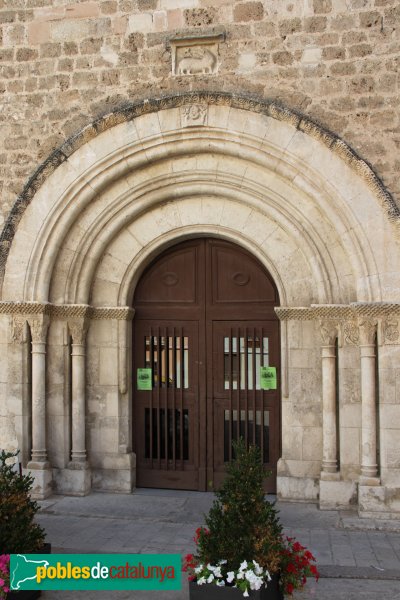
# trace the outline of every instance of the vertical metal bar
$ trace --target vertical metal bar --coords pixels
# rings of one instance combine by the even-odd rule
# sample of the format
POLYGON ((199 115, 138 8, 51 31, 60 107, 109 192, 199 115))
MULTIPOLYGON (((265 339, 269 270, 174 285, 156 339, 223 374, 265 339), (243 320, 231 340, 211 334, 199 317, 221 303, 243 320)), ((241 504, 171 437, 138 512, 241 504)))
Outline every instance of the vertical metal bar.
POLYGON ((161 338, 164 342, 164 348, 162 352, 162 345, 160 345, 161 352, 163 361, 162 370, 161 368, 163 378, 163 375, 165 379, 163 388, 163 383, 162 378, 160 382, 161 384, 161 393, 164 398, 164 407, 165 412, 164 423, 164 433, 165 437, 164 442, 164 447, 166 464, 166 468, 168 471, 168 433, 169 435, 168 426, 168 396, 166 387, 168 374, 167 367, 167 351, 166 347, 167 339, 167 327, 161 332, 161 338))
POLYGON ((233 417, 233 359, 232 355, 233 351, 233 331, 231 327, 229 331, 228 347, 229 357, 228 361, 229 369, 228 373, 229 391, 229 420, 228 424, 229 432, 229 461, 232 461, 232 439, 233 417))
MULTIPOLYGON (((261 389, 261 368, 260 370, 260 395, 261 399, 260 406, 261 413, 260 428, 261 426, 260 435, 260 439, 261 459, 264 464, 264 396, 265 392, 261 389)), ((262 328, 262 335, 260 345, 260 365, 265 366, 264 363, 264 328, 262 328)))
POLYGON ((247 326, 244 331, 244 366, 245 376, 244 380, 245 386, 245 439, 246 447, 248 444, 248 388, 249 384, 248 369, 248 356, 249 358, 248 351, 249 351, 248 344, 248 331, 247 326))
POLYGON ((256 384, 256 329, 254 326, 253 331, 253 353, 252 358, 253 380, 253 446, 256 442, 255 437, 255 424, 256 402, 256 397, 257 393, 256 384))
POLYGON ((150 362, 150 366, 152 370, 152 388, 150 396, 150 468, 153 469, 153 429, 154 425, 153 420, 153 410, 154 388, 154 357, 153 340, 153 336, 152 327, 150 327, 149 346, 150 362))
POLYGON ((158 469, 161 469, 161 427, 160 394, 160 378, 161 374, 160 345, 160 328, 156 328, 157 352, 157 384, 156 388, 157 406, 157 463, 158 469))
POLYGON ((172 412, 173 434, 173 452, 172 456, 173 464, 173 470, 177 469, 176 468, 176 411, 176 379, 175 372, 176 368, 175 351, 176 344, 175 343, 175 327, 172 328, 172 337, 171 360, 171 371, 172 375, 171 379, 172 389, 171 387, 172 399, 172 412))
POLYGON ((236 384, 237 382, 237 440, 240 436, 240 373, 239 375, 240 369, 239 361, 240 359, 239 354, 240 350, 239 346, 240 342, 240 330, 236 328, 236 353, 237 379, 236 384))
POLYGON ((180 328, 180 361, 179 365, 180 371, 180 400, 181 398, 180 407, 180 416, 179 414, 180 422, 180 451, 181 471, 184 467, 184 461, 183 452, 184 446, 183 442, 184 434, 184 421, 183 414, 184 400, 183 396, 184 392, 184 339, 183 330, 184 329, 180 328))

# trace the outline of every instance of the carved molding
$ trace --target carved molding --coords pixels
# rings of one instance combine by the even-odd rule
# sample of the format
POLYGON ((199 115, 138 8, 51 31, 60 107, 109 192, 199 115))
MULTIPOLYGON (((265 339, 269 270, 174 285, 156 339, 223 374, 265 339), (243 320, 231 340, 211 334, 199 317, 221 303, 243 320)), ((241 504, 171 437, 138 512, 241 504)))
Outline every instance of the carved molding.
POLYGON ((30 302, 22 302, 0 301, 0 314, 14 314, 29 315, 50 314, 50 308, 52 305, 48 303, 30 302))
POLYGON ((92 307, 90 311, 89 315, 91 319, 105 319, 128 320, 132 320, 135 312, 133 308, 127 307, 112 307, 96 308, 92 307))
POLYGON ((60 305, 54 305, 47 303, 25 302, 0 302, 0 314, 19 315, 26 315, 27 320, 30 315, 41 316, 46 315, 53 318, 66 319, 88 318, 93 319, 105 319, 132 320, 134 315, 134 309, 130 307, 93 307, 86 305, 76 305, 72 304, 60 305))
POLYGON ((309 307, 276 307, 275 311, 280 320, 320 320, 324 319, 342 321, 356 321, 361 318, 369 319, 374 318, 392 318, 398 316, 400 319, 400 303, 386 303, 381 302, 377 303, 352 303, 348 305, 312 305, 309 307))
POLYGON ((329 320, 320 321, 320 333, 322 341, 324 346, 334 346, 336 339, 338 335, 338 323, 334 321, 329 320))

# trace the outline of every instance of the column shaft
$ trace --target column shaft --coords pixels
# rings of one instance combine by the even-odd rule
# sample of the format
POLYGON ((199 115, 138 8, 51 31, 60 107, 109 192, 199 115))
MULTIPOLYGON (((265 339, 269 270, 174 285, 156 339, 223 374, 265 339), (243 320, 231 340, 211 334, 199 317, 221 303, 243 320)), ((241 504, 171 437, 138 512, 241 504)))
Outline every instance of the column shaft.
POLYGON ((73 462, 86 462, 85 421, 85 348, 83 344, 73 344, 72 345, 72 450, 71 457, 73 462))
POLYGON ((46 359, 46 344, 43 342, 32 342, 32 462, 46 462, 47 458, 46 443, 46 423, 45 400, 45 381, 46 359))
POLYGON ((375 377, 375 347, 371 345, 360 346, 361 362, 361 387, 362 409, 362 445, 361 468, 361 474, 366 477, 377 477, 377 448, 376 441, 377 437, 376 424, 376 400, 375 377))
POLYGON ((336 363, 335 346, 324 346, 322 349, 322 385, 323 407, 323 452, 322 471, 328 473, 337 473, 337 426, 336 403, 336 363))

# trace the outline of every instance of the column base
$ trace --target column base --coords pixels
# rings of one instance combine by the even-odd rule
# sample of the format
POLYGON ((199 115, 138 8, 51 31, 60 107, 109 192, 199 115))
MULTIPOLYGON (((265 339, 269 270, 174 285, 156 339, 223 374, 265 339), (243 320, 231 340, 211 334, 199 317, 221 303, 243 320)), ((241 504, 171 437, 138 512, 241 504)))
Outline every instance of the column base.
POLYGON ((376 487, 381 485, 381 482, 379 477, 373 476, 360 475, 359 480, 359 485, 362 486, 376 487))
POLYGON ((80 496, 86 496, 91 492, 92 482, 92 474, 90 469, 88 463, 78 463, 71 461, 68 465, 68 469, 54 470, 54 477, 56 484, 57 492, 65 495, 80 496))
POLYGON ((337 472, 338 477, 327 479, 326 474, 323 479, 321 473, 320 488, 320 493, 319 508, 322 510, 327 510, 348 509, 352 506, 354 507, 357 503, 357 483, 353 481, 340 481, 340 474, 337 472))
POLYGON ((38 463, 31 461, 24 470, 24 472, 29 472, 34 479, 31 495, 32 499, 37 500, 42 500, 50 496, 53 492, 53 477, 52 470, 49 462, 42 463, 38 463))
POLYGON ((298 477, 277 475, 277 496, 279 500, 286 500, 304 502, 318 502, 319 487, 318 480, 310 477, 298 477))

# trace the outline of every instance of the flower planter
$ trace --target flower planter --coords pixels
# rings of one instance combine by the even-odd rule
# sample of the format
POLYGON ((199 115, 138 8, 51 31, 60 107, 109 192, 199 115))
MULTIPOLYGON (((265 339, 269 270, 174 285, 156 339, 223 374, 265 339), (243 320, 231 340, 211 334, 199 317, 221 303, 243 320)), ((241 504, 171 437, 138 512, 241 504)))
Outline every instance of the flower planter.
POLYGON ((21 590, 19 591, 10 591, 7 595, 7 600, 37 600, 40 596, 42 591, 38 590, 21 590))
MULTIPOLYGON (((219 587, 214 584, 205 584, 201 586, 194 582, 189 582, 189 594, 190 600, 242 600, 244 597, 243 592, 236 588, 232 587, 219 587)), ((266 588, 264 587, 257 591, 253 591, 249 592, 249 597, 253 600, 283 600, 283 595, 279 588, 279 580, 278 576, 274 575, 266 588)))
MULTIPOLYGON (((8 592, 7 596, 7 600, 37 600, 41 594, 41 590, 21 590, 17 591, 16 590, 8 592)), ((31 554, 51 554, 51 543, 45 543, 42 548, 31 554)))

